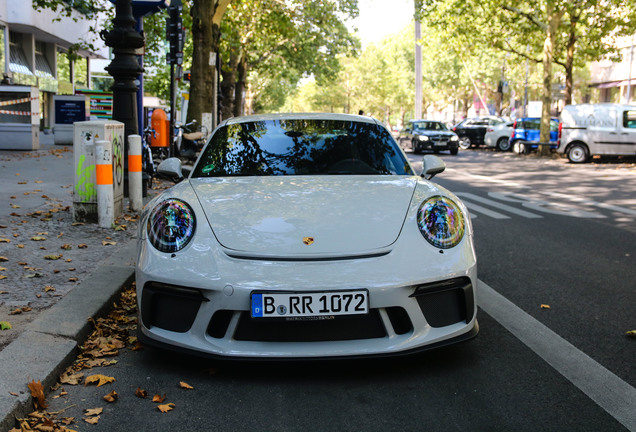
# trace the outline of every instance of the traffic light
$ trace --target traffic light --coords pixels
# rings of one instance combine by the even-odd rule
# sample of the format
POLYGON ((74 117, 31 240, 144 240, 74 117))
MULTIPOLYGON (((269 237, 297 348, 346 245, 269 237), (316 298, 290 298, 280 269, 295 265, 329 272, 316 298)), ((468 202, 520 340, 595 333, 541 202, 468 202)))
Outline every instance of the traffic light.
POLYGON ((166 37, 169 43, 169 52, 166 57, 167 63, 181 65, 183 62, 183 52, 185 37, 185 28, 183 27, 182 16, 182 4, 173 5, 168 8, 168 17, 166 20, 166 37))
POLYGON ((189 71, 185 71, 183 75, 183 80, 187 82, 189 82, 191 79, 191 72, 189 71))

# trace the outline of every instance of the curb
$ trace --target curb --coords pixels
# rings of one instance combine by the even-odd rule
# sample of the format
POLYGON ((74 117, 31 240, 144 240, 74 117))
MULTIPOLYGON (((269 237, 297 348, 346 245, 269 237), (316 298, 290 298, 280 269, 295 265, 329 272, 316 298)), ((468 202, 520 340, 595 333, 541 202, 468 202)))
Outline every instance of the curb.
POLYGON ((77 354, 78 347, 88 336, 92 329, 92 324, 88 321, 89 317, 100 317, 106 314, 119 292, 134 279, 137 239, 131 239, 114 255, 105 260, 92 274, 82 281, 61 300, 28 325, 24 332, 0 352, 0 380, 2 387, 0 394, 0 431, 9 430, 15 425, 15 418, 20 418, 33 411, 32 398, 26 385, 33 380, 40 380, 46 389, 55 384, 59 376, 77 354))

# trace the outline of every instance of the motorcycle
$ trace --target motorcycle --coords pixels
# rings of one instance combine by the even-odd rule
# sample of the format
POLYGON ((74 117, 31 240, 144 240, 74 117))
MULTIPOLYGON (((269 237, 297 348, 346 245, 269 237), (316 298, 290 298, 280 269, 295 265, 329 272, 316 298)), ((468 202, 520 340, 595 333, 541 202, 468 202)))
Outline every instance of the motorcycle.
POLYGON ((199 126, 196 120, 190 122, 185 124, 175 124, 176 130, 174 140, 174 144, 175 154, 185 163, 192 163, 196 161, 199 153, 205 144, 207 137, 207 130, 204 125, 199 126))

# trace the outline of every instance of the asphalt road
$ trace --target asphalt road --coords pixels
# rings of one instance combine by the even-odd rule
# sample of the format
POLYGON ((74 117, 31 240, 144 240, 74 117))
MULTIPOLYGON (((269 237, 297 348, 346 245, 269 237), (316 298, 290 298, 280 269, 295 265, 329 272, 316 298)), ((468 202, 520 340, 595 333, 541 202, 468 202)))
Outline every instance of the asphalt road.
POLYGON ((50 410, 64 410, 64 415, 77 417, 73 429, 84 431, 242 430, 293 431, 303 430, 532 431, 636 431, 636 339, 626 337, 625 331, 636 329, 636 172, 633 166, 615 163, 574 166, 557 159, 541 159, 483 151, 464 151, 455 157, 443 156, 449 168, 434 180, 462 196, 472 213, 482 293, 479 298, 481 332, 477 338, 466 343, 410 357, 385 360, 260 363, 211 361, 150 349, 139 351, 121 350, 117 365, 89 370, 114 377, 115 382, 102 386, 64 386, 65 396, 58 390, 50 396, 50 410), (153 402, 134 396, 138 386, 151 394, 167 395, 164 403, 174 403, 172 412, 160 413, 153 402), (103 407, 98 425, 89 425, 81 420, 85 409, 103 407), (119 395, 119 401, 109 404, 101 398, 114 389, 119 395), (187 382, 193 389, 179 388, 179 381, 187 382))

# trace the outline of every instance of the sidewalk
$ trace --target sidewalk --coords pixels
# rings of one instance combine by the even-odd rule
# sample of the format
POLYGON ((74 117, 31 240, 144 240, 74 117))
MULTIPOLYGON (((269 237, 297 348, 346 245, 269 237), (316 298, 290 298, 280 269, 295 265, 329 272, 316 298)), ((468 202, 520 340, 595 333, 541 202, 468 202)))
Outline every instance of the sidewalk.
MULTIPOLYGON (((33 380, 41 380, 46 389, 56 382, 58 375, 77 353, 77 346, 92 330, 87 318, 98 316, 106 311, 121 288, 133 280, 135 261, 138 215, 128 211, 128 199, 124 203, 124 216, 117 220, 114 229, 99 228, 96 224, 74 224, 72 219, 74 179, 72 146, 54 146, 52 135, 41 135, 40 150, 30 152, 0 151, 0 276, 0 322, 10 323, 11 328, 0 332, 0 431, 13 427, 15 415, 23 415, 32 410, 27 384, 33 380)), ((159 191, 150 190, 148 199, 159 191)))

